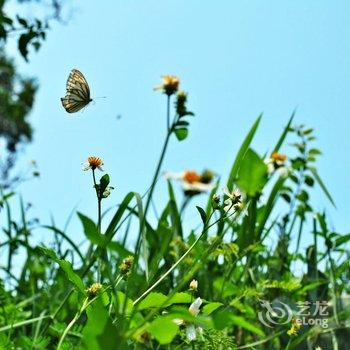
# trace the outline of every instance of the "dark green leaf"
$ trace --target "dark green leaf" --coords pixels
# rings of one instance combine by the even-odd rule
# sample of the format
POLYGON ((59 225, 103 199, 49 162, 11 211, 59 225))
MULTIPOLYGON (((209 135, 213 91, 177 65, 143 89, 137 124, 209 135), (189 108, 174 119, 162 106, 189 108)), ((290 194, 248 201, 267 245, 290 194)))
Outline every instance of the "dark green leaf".
POLYGON ((175 134, 178 140, 181 141, 186 139, 188 135, 188 129, 186 128, 176 128, 175 130, 175 134))
POLYGON ((201 217, 203 224, 205 225, 207 221, 207 217, 206 213, 204 209, 198 206, 196 206, 197 209, 201 217))

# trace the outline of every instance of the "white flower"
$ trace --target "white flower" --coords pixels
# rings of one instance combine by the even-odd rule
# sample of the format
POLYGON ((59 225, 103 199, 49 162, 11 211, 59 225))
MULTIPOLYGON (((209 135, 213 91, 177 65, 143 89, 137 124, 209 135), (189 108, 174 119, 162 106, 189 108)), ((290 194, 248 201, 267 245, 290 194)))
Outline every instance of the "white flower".
POLYGON ((200 307, 202 303, 202 299, 199 297, 190 305, 189 310, 189 311, 193 316, 197 316, 198 315, 200 311, 200 307))
POLYGON ((194 325, 192 324, 191 324, 186 327, 186 335, 188 340, 191 341, 196 340, 197 335, 196 333, 196 329, 194 325))
POLYGON ((103 171, 102 166, 104 164, 102 159, 98 157, 92 156, 90 156, 84 164, 83 162, 83 165, 82 170, 84 171, 91 170, 89 169, 95 170, 96 168, 102 171, 103 171))
POLYGON ((264 161, 264 162, 267 166, 267 170, 269 175, 273 174, 275 170, 275 168, 274 161, 270 158, 266 158, 264 161))
POLYGON ((223 189, 224 194, 228 197, 224 202, 225 206, 224 207, 224 211, 227 213, 234 209, 235 205, 241 202, 241 198, 242 196, 241 192, 237 189, 236 189, 231 192, 229 191, 227 187, 223 189))
POLYGON ((265 159, 264 161, 267 166, 268 173, 269 175, 273 174, 276 170, 280 173, 281 176, 285 177, 288 175, 289 171, 285 164, 287 157, 286 155, 275 152, 273 152, 270 157, 265 159))
POLYGON ((196 172, 191 170, 188 170, 180 173, 166 172, 164 175, 165 179, 170 180, 176 180, 181 182, 183 190, 186 194, 190 195, 202 193, 210 191, 214 187, 210 182, 204 181, 203 177, 196 172))
MULTIPOLYGON (((202 332, 202 328, 200 327, 195 328, 195 325, 188 323, 181 319, 173 319, 173 322, 178 325, 186 325, 186 334, 188 341, 192 341, 196 339, 197 337, 197 333, 201 334, 202 332)), ((190 306, 188 310, 189 310, 190 314, 195 317, 199 314, 200 310, 200 307, 202 303, 202 299, 198 297, 190 306)))

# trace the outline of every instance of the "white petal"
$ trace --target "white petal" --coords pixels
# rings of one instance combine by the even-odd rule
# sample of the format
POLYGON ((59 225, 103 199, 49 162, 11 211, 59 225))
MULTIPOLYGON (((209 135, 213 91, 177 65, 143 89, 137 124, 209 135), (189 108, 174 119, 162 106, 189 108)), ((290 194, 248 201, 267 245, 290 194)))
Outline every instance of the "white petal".
POLYGON ((91 168, 90 164, 88 163, 83 163, 82 166, 82 170, 85 171, 92 169, 91 168))
POLYGON ((200 307, 202 303, 202 299, 199 297, 190 305, 189 310, 189 311, 193 316, 197 316, 200 310, 200 307))
POLYGON ((192 341, 196 339, 196 330, 194 325, 189 325, 186 327, 186 331, 187 339, 190 341, 192 341))
POLYGON ((273 163, 268 163, 267 165, 269 175, 270 174, 274 173, 275 169, 275 167, 273 163))
POLYGON ((169 172, 165 172, 164 175, 165 179, 168 180, 172 179, 173 180, 182 180, 184 175, 184 172, 179 173, 169 172))
POLYGON ((225 200, 224 203, 226 205, 232 205, 232 201, 231 198, 229 198, 225 200))
POLYGON ((201 183, 199 182, 189 183, 184 181, 183 184, 183 190, 186 191, 202 192, 206 192, 212 189, 214 185, 201 183))
POLYGON ((173 319, 173 322, 178 325, 179 325, 179 326, 184 324, 184 320, 176 318, 177 319, 173 319))
POLYGON ((240 193, 239 189, 236 189, 233 193, 235 197, 240 197, 241 195, 241 191, 240 193))

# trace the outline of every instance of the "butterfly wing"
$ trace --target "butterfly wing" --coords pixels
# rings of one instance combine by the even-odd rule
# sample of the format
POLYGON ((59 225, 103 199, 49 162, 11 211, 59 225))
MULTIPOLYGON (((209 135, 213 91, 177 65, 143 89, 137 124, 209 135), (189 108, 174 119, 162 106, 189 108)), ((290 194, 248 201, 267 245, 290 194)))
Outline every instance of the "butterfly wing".
POLYGON ((85 78, 81 72, 77 69, 73 69, 70 73, 66 85, 66 96, 61 99, 62 104, 68 113, 74 113, 78 111, 84 107, 92 101, 90 95, 90 91, 89 86, 85 78))

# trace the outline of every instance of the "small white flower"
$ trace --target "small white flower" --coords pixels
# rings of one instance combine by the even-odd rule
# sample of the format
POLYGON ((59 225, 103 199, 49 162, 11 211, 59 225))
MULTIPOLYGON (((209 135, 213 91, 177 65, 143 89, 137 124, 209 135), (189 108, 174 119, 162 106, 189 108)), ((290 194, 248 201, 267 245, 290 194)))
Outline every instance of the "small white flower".
POLYGON ((287 167, 285 165, 286 159, 287 161, 287 156, 283 154, 281 154, 277 152, 273 152, 270 157, 265 159, 264 162, 267 166, 268 174, 270 175, 277 171, 279 172, 281 176, 287 176, 289 171, 287 167))
MULTIPOLYGON (((191 341, 195 340, 197 337, 197 331, 200 335, 203 331, 201 327, 197 327, 197 329, 193 324, 189 323, 186 323, 184 320, 180 319, 173 319, 174 323, 180 326, 182 325, 186 325, 186 335, 188 340, 191 341)), ((199 314, 200 310, 200 306, 202 305, 202 299, 198 297, 194 302, 192 302, 188 310, 189 310, 190 314, 195 317, 199 314)))
POLYGON ((196 334, 196 329, 194 325, 192 324, 191 324, 186 327, 186 334, 188 341, 192 341, 196 340, 197 335, 196 334))
POLYGON ((270 158, 266 158, 264 161, 264 162, 267 166, 267 170, 269 175, 272 175, 270 174, 274 173, 275 169, 274 161, 270 158))
POLYGON ((189 310, 189 311, 193 316, 197 316, 198 315, 200 311, 200 307, 202 303, 202 299, 199 297, 190 305, 189 310))
POLYGON ((231 192, 229 191, 227 187, 226 186, 223 190, 224 194, 228 197, 224 202, 225 206, 224 207, 224 211, 227 213, 234 209, 234 206, 239 203, 241 202, 241 198, 242 196, 241 192, 237 189, 236 189, 231 192))
POLYGON ((202 176, 196 172, 191 170, 188 170, 180 173, 168 172, 164 173, 165 179, 170 180, 176 180, 181 182, 183 190, 186 194, 197 194, 206 192, 210 191, 213 187, 212 183, 203 182, 202 176))

